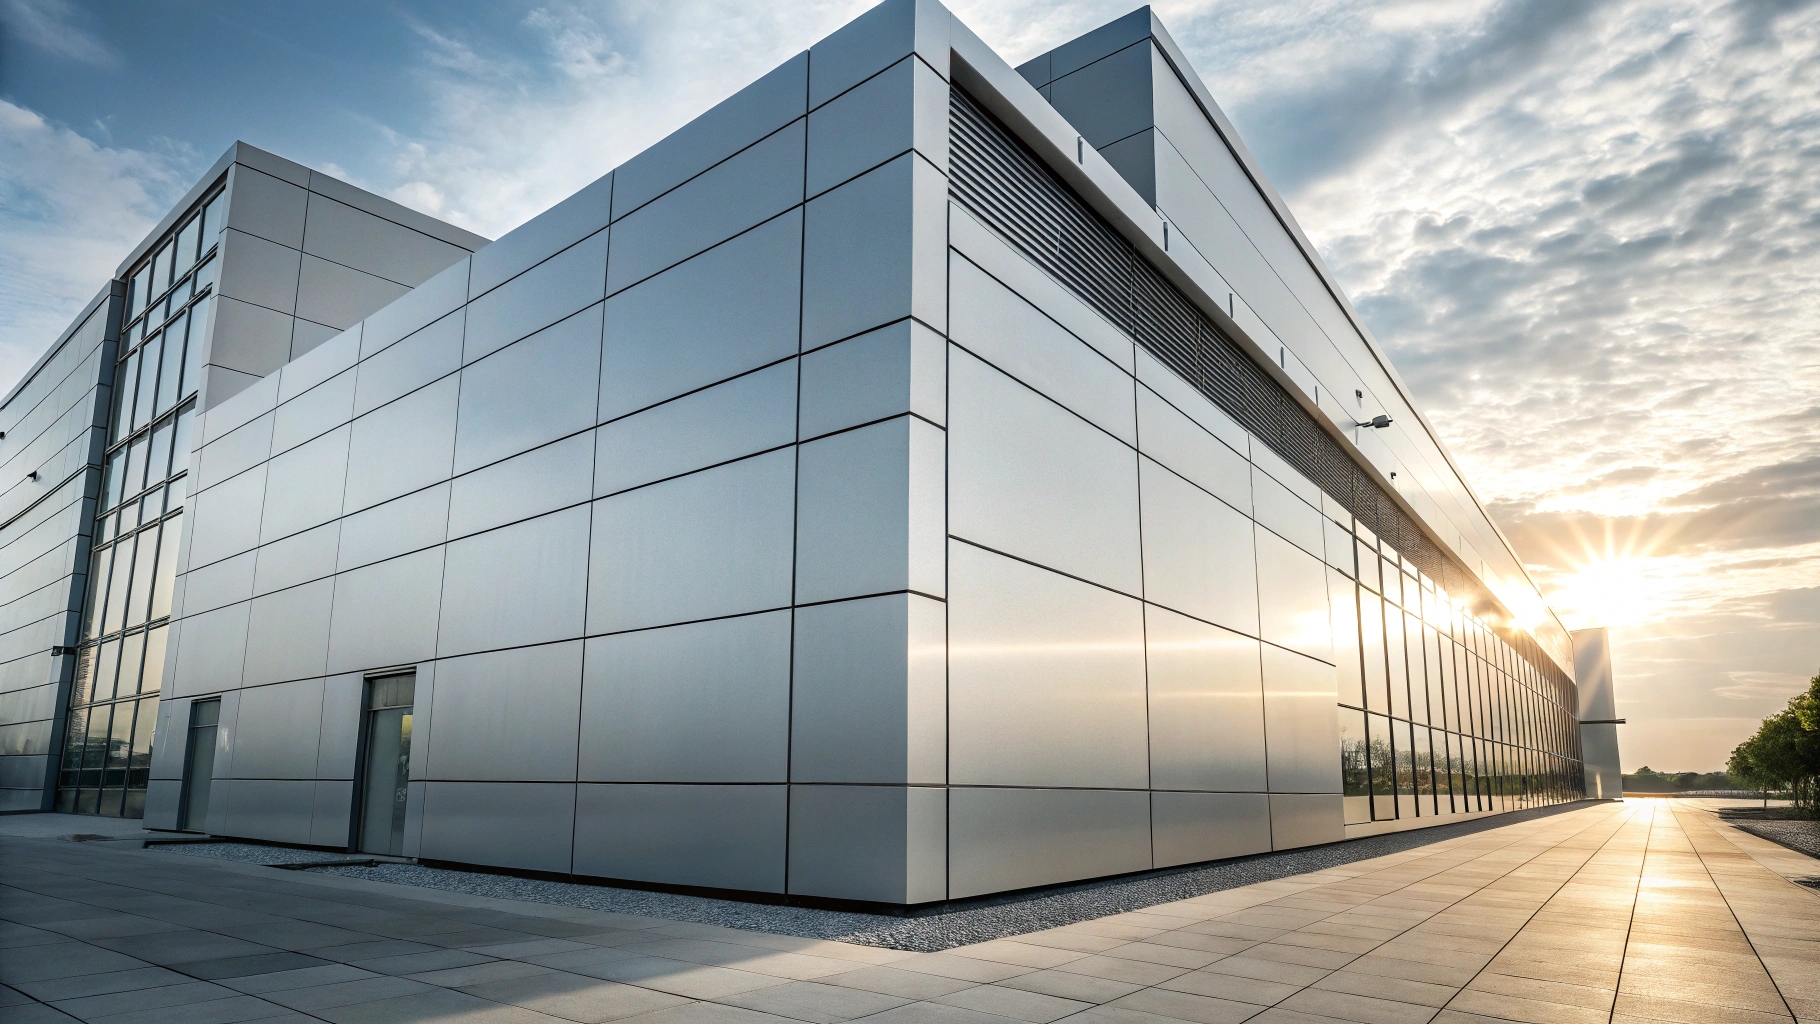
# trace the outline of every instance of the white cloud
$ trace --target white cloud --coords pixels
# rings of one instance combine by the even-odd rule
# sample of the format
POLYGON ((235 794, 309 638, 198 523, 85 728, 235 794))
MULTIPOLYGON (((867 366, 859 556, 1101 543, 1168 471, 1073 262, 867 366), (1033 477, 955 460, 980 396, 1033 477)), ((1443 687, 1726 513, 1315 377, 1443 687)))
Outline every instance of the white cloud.
POLYGON ((22 107, 0 99, 0 283, 0 381, 9 389, 69 324, 69 320, 108 282, 120 260, 148 231, 189 184, 195 155, 177 148, 161 152, 103 147, 22 107))

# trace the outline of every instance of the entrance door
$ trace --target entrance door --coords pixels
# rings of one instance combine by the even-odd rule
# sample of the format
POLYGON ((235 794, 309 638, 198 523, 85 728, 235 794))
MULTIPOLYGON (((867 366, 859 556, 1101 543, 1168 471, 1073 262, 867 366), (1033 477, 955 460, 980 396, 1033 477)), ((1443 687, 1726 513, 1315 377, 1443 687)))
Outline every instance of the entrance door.
POLYGON ((368 681, 366 740, 357 846, 360 852, 397 856, 402 854, 408 786, 414 688, 414 673, 374 678, 368 681))
POLYGON ((185 764, 180 829, 205 832, 217 737, 220 704, 219 699, 195 702, 191 705, 185 764))

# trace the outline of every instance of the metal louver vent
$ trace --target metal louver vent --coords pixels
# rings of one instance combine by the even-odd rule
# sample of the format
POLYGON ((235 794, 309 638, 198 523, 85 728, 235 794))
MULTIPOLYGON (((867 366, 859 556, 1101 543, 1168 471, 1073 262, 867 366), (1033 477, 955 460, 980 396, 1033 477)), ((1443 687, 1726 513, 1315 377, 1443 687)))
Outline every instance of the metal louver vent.
MULTIPOLYGON (((1453 594, 1487 595, 1479 581, 1444 553, 1271 376, 1267 373, 1046 166, 1032 151, 961 89, 950 90, 950 191, 953 198, 1142 345, 1149 353, 1194 386, 1244 428, 1453 594)), ((1506 639, 1532 664, 1562 683, 1567 678, 1528 635, 1509 630, 1506 639)))

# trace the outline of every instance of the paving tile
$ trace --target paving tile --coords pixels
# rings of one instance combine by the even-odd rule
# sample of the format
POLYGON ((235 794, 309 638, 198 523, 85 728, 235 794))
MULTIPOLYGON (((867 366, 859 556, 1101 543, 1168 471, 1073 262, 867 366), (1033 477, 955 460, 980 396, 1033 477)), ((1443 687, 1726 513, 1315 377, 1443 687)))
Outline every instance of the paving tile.
POLYGON ((552 969, 541 965, 509 960, 494 960, 483 963, 460 967, 414 973, 404 976, 415 982, 450 988, 463 988, 489 982, 552 973, 552 969))
POLYGON ((935 975, 903 970, 891 966, 877 965, 826 977, 819 980, 824 984, 857 989, 914 1000, 931 999, 970 987, 977 983, 935 975))
POLYGON ((1348 968, 1331 973, 1312 986, 1319 989, 1380 998, 1438 1008, 1445 1006, 1460 989, 1452 986, 1352 971, 1348 968))
POLYGON ((147 962, 123 953, 79 942, 70 941, 29 946, 8 950, 5 957, 0 957, 0 982, 22 988, 24 983, 76 976, 125 971, 147 966, 147 962))
POLYGON ((259 954, 182 962, 171 965, 172 969, 196 978, 207 980, 220 980, 259 975, 325 965, 331 961, 295 952, 270 952, 259 954))
POLYGON ((492 962, 493 958, 473 951, 454 949, 437 949, 427 951, 351 962, 350 966, 375 973, 390 975, 404 975, 463 967, 492 962))
POLYGON ((982 960, 945 953, 931 953, 894 962, 891 966, 897 969, 980 983, 990 983, 1030 972, 1033 968, 999 962, 982 960))
POLYGON ((375 976, 363 979, 268 992, 263 995, 267 1000, 301 1012, 312 1013, 341 1006, 389 999, 428 991, 432 986, 407 979, 387 976, 375 976))
POLYGON ((1109 1003, 1110 1007, 1134 1009, 1200 1024, 1238 1024, 1257 1015, 1264 1007, 1249 1003, 1157 988, 1149 988, 1109 1003))
POLYGON ((692 1001, 683 997, 620 983, 559 972, 546 972, 541 974, 511 978, 464 987, 462 991, 498 1003, 515 1005, 561 1018, 593 1024, 626 1018, 687 1004, 692 1001))
POLYGON ((0 1007, 0 1024, 73 1024, 77 1019, 66 1014, 47 1004, 28 1002, 0 1007))
POLYGON ((260 998, 243 995, 233 996, 201 1003, 151 1008, 141 1008, 89 1019, 96 1024, 237 1024, 241 1022, 287 1016, 292 1011, 260 998))
POLYGON ((1426 1024, 1440 1011, 1437 1007, 1339 991, 1308 988, 1279 1004, 1284 1008, 1366 1024, 1426 1024))
POLYGON ((1274 1005, 1301 989, 1301 985, 1206 971, 1195 971, 1164 982, 1158 988, 1250 1003, 1262 1006, 1274 1005))
POLYGON ((1470 989, 1461 991, 1446 1008, 1529 1024, 1597 1024, 1608 1020, 1611 1011, 1569 1005, 1470 989))
POLYGON ((311 1016, 336 1024, 426 1024, 433 1021, 458 1020, 464 1024, 561 1024, 559 1019, 526 1008, 501 1004, 450 989, 432 988, 426 991, 403 996, 315 1010, 311 1016))
POLYGON ((1145 986, 1056 970, 1043 970, 997 982, 999 986, 1051 995, 1070 1000, 1095 1004, 1109 1002, 1145 986))
POLYGON ((59 1010, 84 1020, 135 1010, 145 1010, 207 1002, 237 995, 234 991, 205 982, 189 981, 179 984, 61 1000, 53 1003, 59 1010))
POLYGON ((1306 986, 1313 983, 1331 972, 1325 968, 1255 958, 1242 954, 1224 959, 1203 969, 1206 973, 1216 973, 1306 986))
POLYGON ((329 963, 320 966, 221 980, 217 983, 224 987, 248 994, 282 991, 288 989, 330 984, 376 977, 374 973, 343 964, 329 963))
POLYGON ((712 999, 785 983, 785 979, 743 971, 652 957, 634 957, 603 963, 585 973, 592 976, 648 988, 696 999, 712 999))
POLYGON ((36 1001, 24 993, 6 986, 0 985, 0 1008, 35 1003, 36 1001))
POLYGON ((870 1024, 1010 1024, 1010 1018, 961 1007, 932 1002, 912 1002, 863 1018, 870 1024))
POLYGON ((186 983, 194 979, 161 967, 146 966, 129 970, 78 975, 37 981, 15 983, 15 987, 32 997, 45 1002, 118 992, 132 991, 186 983))
POLYGON ((905 998, 855 988, 810 981, 800 981, 722 997, 716 1001, 815 1024, 836 1024, 888 1010, 911 1001, 905 998))
POLYGON ((1092 955, 1060 966, 1054 969, 1091 976, 1146 985, 1152 985, 1187 972, 1188 968, 1177 967, 1143 961, 1118 958, 1101 955, 1092 955))
POLYGON ((1775 1021, 1786 1021, 1790 1019, 1787 1014, 1669 999, 1619 995, 1614 1006, 1615 1015, 1681 1024, 1764 1024, 1775 1021))
POLYGON ((1005 939, 961 947, 948 951, 949 955, 968 957, 1035 969, 1051 968, 1080 958, 1086 954, 1082 952, 1026 943, 1021 941, 1005 939))
POLYGON ((933 1001, 947 1005, 963 1007, 1034 1024, 1047 1024, 1089 1007, 1092 1003, 1063 998, 1039 993, 987 984, 978 986, 940 997, 933 1001))

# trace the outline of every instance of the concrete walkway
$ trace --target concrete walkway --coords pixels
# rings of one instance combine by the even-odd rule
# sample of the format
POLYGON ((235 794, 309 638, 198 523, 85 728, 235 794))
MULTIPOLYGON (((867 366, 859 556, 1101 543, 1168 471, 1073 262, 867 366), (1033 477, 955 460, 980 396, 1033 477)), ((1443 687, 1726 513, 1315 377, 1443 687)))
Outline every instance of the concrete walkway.
POLYGON ((1231 1022, 1679 1021, 1820 1021, 1820 895, 1788 879, 1820 874, 1820 863, 1731 828, 1695 804, 1635 799, 1570 811, 1355 864, 946 952, 915 953, 452 893, 141 851, 119 842, 0 837, 0 1024, 84 1020, 124 1024, 227 1024, 250 1020, 368 1024, 632 1021, 642 1024, 966 1024, 1220 1024, 1231 1022))

